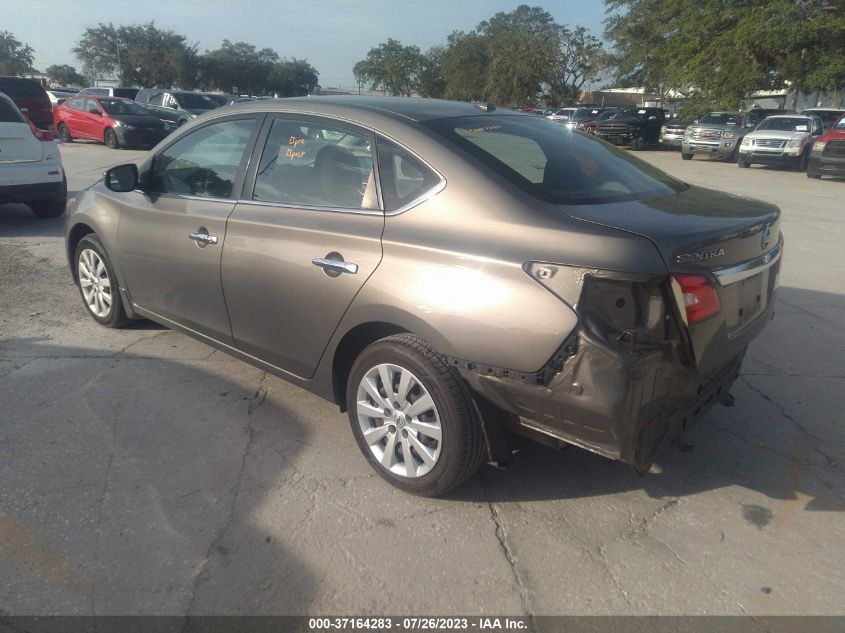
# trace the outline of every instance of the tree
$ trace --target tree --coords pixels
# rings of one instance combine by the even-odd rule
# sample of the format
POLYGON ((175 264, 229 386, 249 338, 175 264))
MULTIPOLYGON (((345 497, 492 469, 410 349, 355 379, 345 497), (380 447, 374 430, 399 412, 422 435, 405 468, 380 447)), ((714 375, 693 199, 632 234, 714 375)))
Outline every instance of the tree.
POLYGON ((689 95, 690 101, 703 107, 737 108, 749 94, 757 90, 788 88, 796 92, 817 89, 837 89, 845 78, 845 5, 841 0, 604 0, 609 13, 605 34, 614 44, 618 79, 625 84, 640 85, 661 95, 673 90, 689 95))
POLYGON ((225 39, 220 48, 206 53, 201 60, 202 80, 207 87, 229 92, 236 86, 239 92, 251 94, 264 94, 268 88, 268 78, 279 60, 279 55, 270 48, 258 49, 253 45, 243 42, 233 43, 225 39))
POLYGON ((78 73, 74 67, 69 65, 52 65, 47 68, 45 72, 49 80, 52 85, 81 87, 85 85, 86 81, 85 77, 78 73))
POLYGON ((312 93, 318 85, 319 74, 314 67, 304 60, 294 59, 288 60, 284 59, 274 64, 267 78, 266 87, 268 92, 273 92, 282 97, 304 96, 312 93))
POLYGON ((23 75, 31 73, 33 69, 34 50, 28 44, 23 44, 15 37, 13 33, 6 31, 0 31, 0 74, 7 75, 23 75))
POLYGON ((419 86, 419 78, 423 64, 423 58, 419 48, 415 46, 404 46, 397 40, 388 37, 387 42, 382 43, 369 51, 365 59, 356 63, 352 69, 357 82, 369 84, 371 88, 385 91, 389 95, 396 96, 403 95, 408 96, 416 92, 419 86))
POLYGON ((487 21, 481 22, 475 31, 487 39, 487 48, 488 63, 485 74, 485 91, 487 99, 504 104, 521 105, 534 102, 543 85, 551 76, 558 54, 558 42, 559 28, 550 13, 539 7, 520 6, 510 13, 499 12, 487 21))
POLYGON ((418 86, 418 92, 420 96, 434 98, 443 98, 447 83, 444 75, 442 63, 445 50, 444 46, 433 46, 422 56, 420 66, 418 86))
POLYGON ((86 28, 73 51, 82 63, 84 73, 93 79, 115 72, 121 85, 137 85, 147 87, 169 87, 175 85, 191 89, 196 80, 197 68, 196 46, 187 44, 185 36, 155 27, 154 21, 146 24, 115 27, 112 23, 86 28))
POLYGON ((474 32, 468 33, 456 31, 448 36, 446 49, 442 56, 442 70, 446 85, 444 92, 444 96, 449 99, 472 101, 484 100, 486 94, 487 74, 489 63, 488 43, 486 38, 474 32))
POLYGON ((558 30, 558 52, 548 82, 549 91, 547 100, 552 106, 577 102, 584 84, 599 79, 598 75, 607 65, 609 60, 600 40, 589 33, 586 28, 579 26, 572 30, 561 26, 558 30))

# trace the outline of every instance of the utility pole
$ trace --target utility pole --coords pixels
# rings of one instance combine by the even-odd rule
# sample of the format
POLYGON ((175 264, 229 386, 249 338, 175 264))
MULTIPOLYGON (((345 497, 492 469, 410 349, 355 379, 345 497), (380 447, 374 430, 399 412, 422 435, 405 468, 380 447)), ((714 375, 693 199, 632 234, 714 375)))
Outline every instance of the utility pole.
POLYGON ((120 51, 120 41, 115 39, 115 44, 117 52, 118 79, 118 84, 121 84, 121 74, 120 51))

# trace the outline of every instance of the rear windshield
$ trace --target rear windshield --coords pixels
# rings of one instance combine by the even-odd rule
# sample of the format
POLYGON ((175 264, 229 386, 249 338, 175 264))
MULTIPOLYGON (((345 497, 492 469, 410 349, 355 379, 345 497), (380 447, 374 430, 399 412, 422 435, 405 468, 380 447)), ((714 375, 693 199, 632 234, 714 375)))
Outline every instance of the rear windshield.
POLYGON ((117 97, 121 97, 130 99, 134 99, 138 92, 138 89, 128 88, 114 88, 113 91, 113 96, 117 97))
POLYGON ((150 113, 133 101, 118 99, 101 98, 98 100, 107 113, 114 115, 146 115, 150 113))
POLYGON ((503 115, 492 117, 463 117, 430 121, 425 124, 452 143, 468 152, 488 167, 536 198, 556 204, 592 204, 631 200, 664 195, 684 189, 685 185, 628 153, 588 135, 575 132, 550 120, 532 117, 503 115))
POLYGON ((16 106, 10 99, 0 96, 0 123, 26 123, 25 119, 16 106))
POLYGON ((174 94, 174 97, 183 108, 192 109, 212 109, 218 107, 218 104, 207 96, 195 93, 182 93, 178 94, 174 94))
POLYGON ((791 131, 808 132, 811 128, 811 119, 802 117, 768 117, 757 126, 756 130, 791 131))
POLYGON ((813 115, 817 116, 821 118, 825 125, 831 124, 837 121, 842 115, 845 111, 839 110, 840 111, 822 110, 809 110, 804 112, 806 114, 813 115))
POLYGON ((12 77, 2 77, 0 80, 0 91, 6 94, 13 99, 29 99, 27 100, 41 99, 48 100, 46 93, 40 84, 36 81, 31 79, 12 77))
POLYGON ((714 113, 709 113, 700 119, 700 123, 706 124, 707 123, 712 124, 734 126, 740 125, 742 118, 742 114, 732 113, 712 112, 714 113))

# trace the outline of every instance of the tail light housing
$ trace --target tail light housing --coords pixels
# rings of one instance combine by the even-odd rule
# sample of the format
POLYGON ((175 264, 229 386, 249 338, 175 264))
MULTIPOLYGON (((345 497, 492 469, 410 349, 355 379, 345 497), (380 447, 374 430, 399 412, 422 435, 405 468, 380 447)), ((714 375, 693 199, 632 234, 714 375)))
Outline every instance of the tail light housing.
POLYGON ((53 141, 53 132, 46 130, 40 130, 27 116, 27 121, 34 136, 40 141, 53 141))
POLYGON ((721 309, 721 305, 717 289, 707 277, 701 275, 673 274, 671 280, 674 294, 683 318, 687 325, 695 325, 719 313, 721 309))

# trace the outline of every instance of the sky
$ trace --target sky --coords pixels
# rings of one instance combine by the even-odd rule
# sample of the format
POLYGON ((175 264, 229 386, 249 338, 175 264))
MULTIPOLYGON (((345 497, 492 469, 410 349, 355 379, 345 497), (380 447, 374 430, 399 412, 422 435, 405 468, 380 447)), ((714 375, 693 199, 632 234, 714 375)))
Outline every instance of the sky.
POLYGON ((189 43, 197 43, 199 52, 218 48, 224 39, 247 42, 259 48, 270 47, 282 56, 308 60, 320 73, 322 87, 354 87, 353 64, 364 58, 369 50, 390 37, 425 51, 434 44, 445 44, 448 34, 455 30, 470 30, 499 11, 511 11, 520 4, 539 5, 552 14, 558 23, 573 26, 582 25, 601 38, 604 7, 600 0, 512 1, 498 0, 127 0, 4 0, 0 30, 11 31, 19 41, 29 44, 35 51, 34 66, 41 71, 54 64, 70 64, 80 70, 80 64, 71 51, 84 29, 100 22, 121 25, 155 21, 156 26, 185 35, 189 43))

